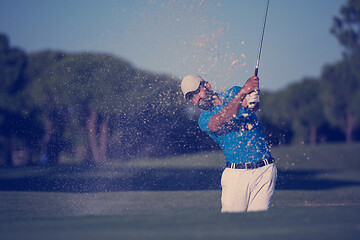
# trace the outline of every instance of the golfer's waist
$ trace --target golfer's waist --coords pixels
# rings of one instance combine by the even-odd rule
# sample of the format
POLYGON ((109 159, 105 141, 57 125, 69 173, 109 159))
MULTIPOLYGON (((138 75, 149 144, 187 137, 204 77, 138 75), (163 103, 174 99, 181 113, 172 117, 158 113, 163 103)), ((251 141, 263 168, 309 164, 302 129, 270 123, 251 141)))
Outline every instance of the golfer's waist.
POLYGON ((244 164, 240 163, 236 163, 226 162, 226 166, 227 168, 238 169, 254 169, 258 168, 271 164, 275 162, 275 159, 272 157, 269 158, 258 162, 249 162, 244 164))

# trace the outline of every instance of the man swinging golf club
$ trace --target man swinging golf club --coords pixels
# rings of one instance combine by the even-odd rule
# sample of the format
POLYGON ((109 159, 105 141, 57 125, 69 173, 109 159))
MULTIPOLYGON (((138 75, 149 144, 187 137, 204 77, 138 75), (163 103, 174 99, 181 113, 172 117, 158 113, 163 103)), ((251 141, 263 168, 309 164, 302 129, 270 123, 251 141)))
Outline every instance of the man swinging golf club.
POLYGON ((249 78, 243 87, 234 86, 223 94, 218 94, 213 91, 210 84, 198 75, 189 75, 183 78, 181 86, 185 99, 189 100, 196 106, 204 110, 200 116, 198 121, 201 129, 206 132, 219 144, 223 150, 226 162, 226 167, 221 177, 222 195, 221 199, 222 207, 221 212, 263 211, 269 209, 274 191, 277 174, 277 170, 272 156, 264 135, 263 129, 254 112, 256 111, 259 105, 259 86, 258 71, 266 20, 269 4, 269 0, 267 0, 267 3, 259 48, 259 51, 254 76, 249 78))
POLYGON ((221 147, 224 153, 226 163, 226 167, 221 177, 222 195, 221 199, 222 207, 221 212, 263 211, 270 208, 272 198, 274 191, 277 172, 269 147, 266 141, 262 127, 255 114, 256 108, 249 107, 249 103, 259 103, 259 94, 254 92, 259 86, 259 80, 257 76, 250 77, 243 87, 234 86, 226 92, 222 94, 215 93, 212 89, 210 83, 201 78, 199 75, 189 75, 184 77, 181 83, 181 87, 185 98, 204 111, 199 117, 199 125, 201 129, 209 134, 221 147))

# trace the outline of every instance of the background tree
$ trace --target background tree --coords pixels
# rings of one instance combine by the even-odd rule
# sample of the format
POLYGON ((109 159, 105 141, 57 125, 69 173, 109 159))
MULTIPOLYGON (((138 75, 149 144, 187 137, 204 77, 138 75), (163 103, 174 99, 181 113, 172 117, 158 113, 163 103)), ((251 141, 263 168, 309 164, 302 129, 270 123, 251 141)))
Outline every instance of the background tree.
POLYGON ((64 129, 64 124, 66 117, 65 107, 56 103, 56 97, 53 90, 58 83, 53 83, 49 82, 49 77, 52 74, 51 67, 62 60, 66 55, 60 52, 44 51, 31 54, 28 56, 29 62, 26 73, 30 83, 27 90, 27 100, 26 104, 32 109, 36 109, 37 113, 37 118, 40 123, 42 123, 42 135, 39 148, 38 150, 42 163, 57 164, 60 152, 65 148, 64 129))
POLYGON ((317 141, 317 133, 320 126, 324 124, 325 120, 322 103, 319 96, 319 80, 310 78, 307 78, 298 83, 295 83, 289 86, 284 90, 285 98, 284 100, 285 110, 291 119, 291 123, 294 134, 293 138, 295 142, 315 144, 317 141))
POLYGON ((347 143, 353 141, 353 135, 356 125, 359 126, 359 120, 357 119, 360 115, 358 102, 360 93, 360 79, 354 71, 353 66, 350 61, 344 60, 334 65, 326 66, 323 70, 321 81, 321 97, 324 105, 324 109, 326 116, 330 123, 341 128, 345 133, 347 143))
POLYGON ((94 163, 101 163, 105 161, 110 148, 111 155, 117 155, 124 158, 142 155, 162 155, 175 151, 169 146, 171 127, 178 121, 179 113, 182 109, 179 86, 175 79, 168 76, 153 74, 137 70, 121 59, 106 55, 98 54, 76 54, 68 55, 49 67, 39 78, 43 83, 36 83, 40 91, 34 91, 34 98, 48 105, 63 117, 63 123, 59 122, 57 124, 63 127, 62 131, 66 141, 76 145, 75 149, 89 149, 94 163), (41 100, 43 96, 49 97, 41 100), (78 148, 79 144, 84 145, 78 148))
POLYGON ((260 97, 261 100, 260 105, 260 109, 257 113, 266 133, 268 141, 272 144, 276 144, 278 145, 291 143, 291 141, 293 134, 291 127, 291 122, 292 120, 286 109, 286 96, 284 91, 280 91, 272 93, 267 92, 263 91, 260 92, 261 96, 260 97))
POLYGON ((354 54, 359 54, 360 46, 360 1, 356 0, 348 0, 346 5, 342 6, 340 10, 340 16, 334 17, 333 25, 331 31, 345 48, 345 53, 347 56, 351 56, 354 54))
POLYGON ((109 120, 113 114, 120 114, 123 110, 122 106, 126 101, 126 91, 132 85, 123 83, 132 77, 133 68, 122 60, 109 56, 97 54, 74 54, 66 56, 48 69, 51 74, 44 73, 41 77, 47 79, 45 84, 40 91, 47 91, 53 102, 52 106, 57 108, 57 112, 62 111, 66 117, 65 121, 59 124, 64 126, 63 132, 72 143, 86 145, 79 148, 85 149, 89 148, 94 162, 98 163, 105 162, 108 137, 109 124, 109 120))
POLYGON ((322 98, 324 102, 326 116, 333 125, 338 126, 346 133, 346 142, 352 142, 354 130, 359 124, 359 104, 358 106, 360 79, 360 2, 356 0, 348 0, 346 4, 341 7, 339 16, 334 17, 334 19, 331 31, 342 45, 344 46, 345 51, 343 60, 331 66, 325 66, 322 75, 322 98))
POLYGON ((0 34, 0 111, 0 153, 6 164, 10 165, 20 157, 25 164, 27 162, 34 146, 36 145, 36 139, 39 134, 39 129, 34 116, 34 112, 30 111, 26 106, 26 99, 24 92, 28 83, 24 73, 27 66, 27 56, 22 50, 10 47, 8 39, 6 35, 0 34), (33 137, 33 141, 28 140, 33 137))

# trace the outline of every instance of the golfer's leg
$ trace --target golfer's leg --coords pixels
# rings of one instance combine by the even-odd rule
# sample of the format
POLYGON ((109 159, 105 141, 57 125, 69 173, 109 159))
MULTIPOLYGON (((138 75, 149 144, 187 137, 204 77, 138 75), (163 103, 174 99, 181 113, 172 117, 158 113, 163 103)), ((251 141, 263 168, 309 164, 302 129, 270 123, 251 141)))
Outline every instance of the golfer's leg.
POLYGON ((221 212, 243 212, 247 210, 248 206, 249 193, 247 181, 242 181, 243 176, 242 175, 241 170, 226 168, 223 172, 221 181, 222 189, 222 195, 221 199, 222 207, 221 212))
POLYGON ((271 201, 274 193, 276 180, 277 176, 277 170, 275 164, 270 164, 270 165, 257 169, 258 176, 253 176, 258 179, 254 179, 255 184, 254 184, 250 194, 250 199, 249 204, 248 211, 265 211, 269 209, 271 205, 271 201))

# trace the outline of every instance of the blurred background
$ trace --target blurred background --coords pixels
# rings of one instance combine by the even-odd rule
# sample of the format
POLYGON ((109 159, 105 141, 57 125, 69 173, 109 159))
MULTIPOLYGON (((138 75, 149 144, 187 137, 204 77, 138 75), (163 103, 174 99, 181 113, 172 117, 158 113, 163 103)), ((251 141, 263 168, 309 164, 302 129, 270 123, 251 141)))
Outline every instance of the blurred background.
MULTIPOLYGON (((86 1, 0 0, 0 164, 6 166, 43 165, 54 165, 68 163, 83 163, 98 164, 144 158, 171 156, 219 149, 217 145, 197 127, 197 118, 200 112, 184 101, 180 88, 180 78, 191 73, 200 74, 214 86, 216 91, 223 91, 235 85, 243 85, 254 71, 266 5, 266 1, 197 0, 181 1, 138 0, 134 1, 86 1)), ((261 109, 257 114, 265 129, 268 140, 272 146, 304 144, 314 145, 335 142, 349 143, 360 140, 360 31, 360 2, 355 0, 301 1, 274 0, 270 2, 259 72, 261 84, 261 109)))

